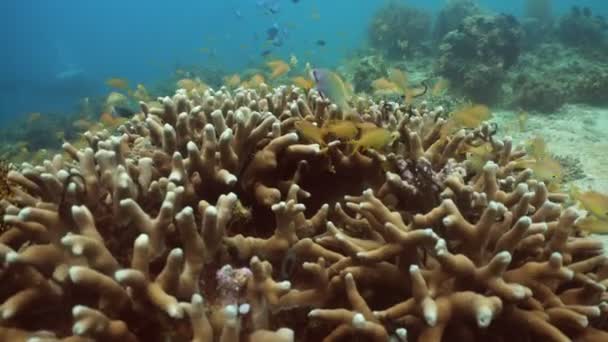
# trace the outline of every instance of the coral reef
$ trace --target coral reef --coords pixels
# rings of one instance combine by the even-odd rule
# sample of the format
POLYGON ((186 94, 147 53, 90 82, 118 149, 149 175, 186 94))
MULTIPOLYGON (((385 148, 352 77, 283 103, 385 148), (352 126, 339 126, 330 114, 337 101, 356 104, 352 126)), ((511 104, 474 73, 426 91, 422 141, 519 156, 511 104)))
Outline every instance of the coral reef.
POLYGON ((357 56, 349 60, 342 68, 353 86, 355 91, 359 92, 370 93, 372 90, 372 81, 379 78, 383 77, 387 74, 388 66, 383 56, 376 54, 364 54, 366 55, 357 56))
POLYGON ((528 110, 533 110, 543 112, 552 112, 560 108, 566 102, 568 94, 565 89, 551 79, 543 78, 533 78, 528 74, 521 73, 515 80, 512 86, 516 91, 512 100, 515 105, 528 110))
POLYGON ((553 0, 526 0, 524 6, 524 15, 521 21, 521 25, 524 32, 523 45, 527 48, 531 48, 547 42, 553 39, 554 33, 553 0))
POLYGON ((434 341, 575 340, 598 341, 606 339, 608 260, 599 241, 575 236, 576 209, 564 207, 565 195, 552 192, 528 170, 516 167, 527 152, 513 148, 511 138, 499 139, 494 126, 484 123, 475 127, 441 118, 443 109, 355 98, 350 101, 354 112, 344 113, 313 90, 262 85, 259 89, 179 90, 174 96, 160 99, 161 107, 141 103, 141 113, 120 127, 118 136, 88 132, 89 147, 80 148, 64 143, 65 156, 57 155, 39 165, 25 164, 7 174, 14 196, 2 200, 3 220, 9 227, 0 237, 0 282, 0 340, 89 341, 341 341, 348 336, 363 341, 434 341), (315 142, 295 129, 305 120, 310 126, 344 122, 347 115, 357 121, 357 136, 373 130, 391 131, 397 141, 359 151, 338 135, 317 136, 315 142), (480 171, 467 167, 467 151, 482 146, 487 147, 486 163, 480 171))
POLYGON ((603 60, 599 60, 590 56, 579 49, 565 47, 560 44, 543 44, 532 51, 521 56, 517 65, 510 70, 505 83, 511 90, 504 93, 506 105, 542 112, 553 112, 566 103, 583 103, 595 105, 606 105, 606 98, 600 94, 605 94, 608 89, 608 64, 603 60))
MULTIPOLYGON (((0 159, 0 201, 5 203, 9 200, 12 195, 12 191, 8 181, 9 163, 5 161, 0 159)), ((0 232, 3 232, 6 228, 4 222, 0 222, 0 232)))
POLYGON ((463 22, 465 18, 476 15, 480 15, 482 12, 480 8, 474 0, 448 0, 440 10, 435 21, 433 36, 436 41, 440 42, 448 32, 458 29, 463 22))
POLYGON ((495 101, 506 72, 517 60, 520 53, 520 42, 522 31, 516 19, 508 15, 477 15, 466 18, 458 29, 450 32, 444 37, 439 48, 439 55, 436 65, 436 69, 439 74, 449 80, 454 88, 458 89, 468 96, 477 101, 488 103, 495 101))
POLYGON ((368 36, 370 45, 385 54, 388 58, 395 59, 399 59, 405 56, 411 56, 416 53, 425 52, 426 49, 424 45, 430 33, 432 19, 430 14, 424 11, 396 1, 390 1, 377 10, 373 17, 368 30, 368 36))
POLYGON ((606 39, 606 32, 608 24, 603 16, 594 16, 590 9, 586 7, 582 9, 577 6, 573 6, 570 12, 560 18, 557 30, 557 36, 564 44, 588 50, 596 50, 601 47, 605 47, 606 39))

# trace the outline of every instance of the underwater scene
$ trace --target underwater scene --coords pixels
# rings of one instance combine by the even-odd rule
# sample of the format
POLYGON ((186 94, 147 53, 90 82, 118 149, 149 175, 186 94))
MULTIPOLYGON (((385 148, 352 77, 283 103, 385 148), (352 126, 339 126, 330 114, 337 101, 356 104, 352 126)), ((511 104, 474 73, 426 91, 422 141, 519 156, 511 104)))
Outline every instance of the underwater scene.
POLYGON ((0 342, 136 342, 259 342, 608 341, 608 2, 600 0, 169 0, 3 0, 0 4, 0 35, 4 51, 0 57, 0 342))

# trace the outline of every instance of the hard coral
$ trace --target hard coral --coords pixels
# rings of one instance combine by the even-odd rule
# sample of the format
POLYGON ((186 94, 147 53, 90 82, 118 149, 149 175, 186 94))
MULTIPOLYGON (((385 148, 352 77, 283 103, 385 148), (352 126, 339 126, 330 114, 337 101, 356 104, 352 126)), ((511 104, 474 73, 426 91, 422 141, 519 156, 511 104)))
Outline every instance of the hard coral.
POLYGON ((465 18, 475 15, 479 15, 482 11, 475 1, 471 0, 448 0, 440 10, 435 23, 434 32, 434 39, 439 42, 443 39, 445 35, 451 31, 456 30, 462 23, 465 18))
POLYGON ((141 103, 142 115, 137 115, 119 128, 120 137, 88 132, 89 147, 79 149, 65 143, 66 157, 59 155, 39 165, 24 164, 7 176, 16 186, 2 218, 10 228, 0 236, 1 281, 0 340, 25 340, 182 341, 338 341, 350 336, 371 341, 418 339, 424 341, 455 340, 501 341, 510 338, 517 340, 601 340, 606 338, 608 263, 599 241, 573 236, 578 211, 561 206, 566 196, 548 191, 544 183, 533 179, 531 170, 516 167, 526 151, 514 150, 510 138, 498 139, 490 124, 445 133, 441 109, 353 100, 359 127, 398 132, 398 140, 379 150, 369 148, 353 154, 351 143, 327 135, 324 148, 297 134, 296 123, 306 120, 322 128, 325 122, 344 120, 345 114, 313 90, 262 85, 259 89, 180 91, 162 100, 162 108, 141 103), (480 171, 465 166, 468 148, 488 145, 488 161, 480 171), (238 219, 248 209, 248 221, 238 219))
POLYGON ((430 14, 424 11, 401 3, 396 1, 390 1, 378 10, 374 15, 368 29, 368 35, 371 46, 386 54, 386 56, 392 59, 400 59, 404 56, 410 56, 414 53, 424 51, 423 46, 425 41, 429 36, 432 20, 430 14))
POLYGON ((460 90, 470 97, 477 101, 488 103, 495 100, 506 71, 517 61, 520 51, 520 40, 522 36, 522 32, 515 18, 508 15, 489 16, 485 15, 475 15, 465 19, 458 29, 450 32, 444 37, 439 48, 439 56, 436 66, 437 72, 451 82, 453 88, 460 90))
POLYGON ((557 31, 558 38, 565 44, 589 50, 595 50, 604 46, 606 42, 606 32, 608 24, 603 16, 594 16, 589 8, 586 7, 582 9, 577 6, 573 6, 570 11, 560 19, 557 31))

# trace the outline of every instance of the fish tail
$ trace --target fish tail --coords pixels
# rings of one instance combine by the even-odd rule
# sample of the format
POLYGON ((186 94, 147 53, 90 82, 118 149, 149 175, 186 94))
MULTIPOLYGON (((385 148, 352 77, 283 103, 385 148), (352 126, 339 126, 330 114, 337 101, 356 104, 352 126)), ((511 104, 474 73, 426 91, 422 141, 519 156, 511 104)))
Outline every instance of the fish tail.
POLYGON ((361 144, 360 143, 355 141, 355 142, 351 143, 353 144, 353 149, 350 155, 351 157, 355 155, 360 149, 361 148, 361 144))

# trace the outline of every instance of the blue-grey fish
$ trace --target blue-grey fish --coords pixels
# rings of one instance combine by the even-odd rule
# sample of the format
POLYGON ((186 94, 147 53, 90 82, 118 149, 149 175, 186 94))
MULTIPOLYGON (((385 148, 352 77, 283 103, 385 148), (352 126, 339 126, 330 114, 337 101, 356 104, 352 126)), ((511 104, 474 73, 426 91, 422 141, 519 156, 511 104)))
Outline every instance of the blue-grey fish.
POLYGON ((337 105, 343 110, 346 111, 350 109, 348 102, 348 100, 352 94, 350 90, 339 76, 335 73, 327 69, 313 69, 311 72, 311 77, 315 82, 316 89, 318 90, 321 95, 327 98, 337 105))
POLYGON ((113 106, 112 109, 112 116, 117 117, 130 118, 134 116, 135 113, 136 112, 127 107, 113 106))

